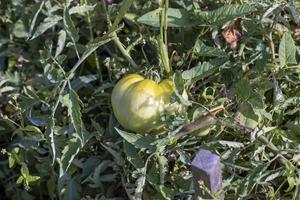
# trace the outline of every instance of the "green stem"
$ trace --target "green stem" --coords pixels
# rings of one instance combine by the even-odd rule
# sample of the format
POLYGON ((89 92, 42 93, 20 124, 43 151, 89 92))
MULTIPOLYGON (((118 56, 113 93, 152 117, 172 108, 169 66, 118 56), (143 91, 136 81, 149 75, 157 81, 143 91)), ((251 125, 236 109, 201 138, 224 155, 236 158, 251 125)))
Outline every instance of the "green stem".
POLYGON ((128 52, 124 47, 120 40, 119 39, 117 35, 118 34, 114 34, 114 36, 113 40, 116 45, 121 52, 122 54, 127 60, 134 68, 138 68, 138 66, 132 58, 128 52))
MULTIPOLYGON (((99 79, 101 83, 103 80, 100 64, 99 59, 97 55, 97 52, 95 51, 94 50, 93 55, 95 61, 96 67, 99 75, 99 79)), ((92 22, 91 17, 89 11, 87 11, 87 18, 89 31, 90 37, 93 42, 94 38, 92 27, 92 22)), ((87 6, 88 3, 87 0, 84 0, 84 2, 87 6)))
POLYGON ((160 17, 160 32, 159 43, 160 53, 164 68, 166 72, 169 77, 172 76, 172 70, 170 66, 170 63, 168 55, 167 36, 167 23, 168 25, 167 18, 167 12, 169 5, 169 0, 164 0, 161 5, 163 5, 160 7, 165 7, 161 10, 160 17))

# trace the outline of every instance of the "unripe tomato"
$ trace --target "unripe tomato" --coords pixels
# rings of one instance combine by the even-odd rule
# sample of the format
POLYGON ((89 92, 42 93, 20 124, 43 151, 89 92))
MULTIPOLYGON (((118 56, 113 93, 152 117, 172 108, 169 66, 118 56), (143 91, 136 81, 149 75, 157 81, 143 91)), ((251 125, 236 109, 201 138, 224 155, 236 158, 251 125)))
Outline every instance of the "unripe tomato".
POLYGON ((113 89, 111 98, 113 111, 116 118, 121 125, 125 128, 131 131, 142 133, 146 132, 158 127, 160 125, 160 114, 164 109, 166 105, 170 102, 170 99, 174 91, 173 86, 173 82, 168 79, 163 80, 162 82, 158 84, 152 80, 146 79, 142 76, 137 74, 132 74, 125 77, 119 81, 113 89))

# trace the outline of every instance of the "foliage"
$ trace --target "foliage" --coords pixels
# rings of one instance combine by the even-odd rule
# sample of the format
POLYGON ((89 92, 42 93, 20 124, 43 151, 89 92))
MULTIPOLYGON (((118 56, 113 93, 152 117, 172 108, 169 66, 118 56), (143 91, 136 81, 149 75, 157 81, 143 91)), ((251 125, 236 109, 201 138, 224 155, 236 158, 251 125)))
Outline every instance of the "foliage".
POLYGON ((200 148, 208 149, 220 156, 222 161, 223 185, 222 191, 227 199, 299 199, 300 195, 300 67, 299 63, 300 41, 300 3, 293 0, 236 1, 232 0, 206 1, 176 0, 172 1, 131 1, 63 0, 5 0, 0 3, 0 196, 9 199, 134 199, 190 199, 194 193, 190 168, 191 160, 200 148), (110 100, 112 89, 118 80, 125 75, 135 72, 158 81, 167 78, 172 71, 175 88, 171 106, 160 116, 165 125, 159 134, 138 134, 129 132, 119 125, 113 115, 110 100), (225 108, 216 114, 217 120, 213 125, 199 129, 181 137, 176 136, 183 126, 194 122, 210 110, 219 106, 225 108), (232 30, 242 32, 237 48, 231 48, 221 33, 225 30, 232 30), (169 9, 165 13, 165 2, 169 2, 169 9), (168 22, 168 30, 163 22, 165 18, 168 22), (167 66, 173 68, 165 73, 167 66))

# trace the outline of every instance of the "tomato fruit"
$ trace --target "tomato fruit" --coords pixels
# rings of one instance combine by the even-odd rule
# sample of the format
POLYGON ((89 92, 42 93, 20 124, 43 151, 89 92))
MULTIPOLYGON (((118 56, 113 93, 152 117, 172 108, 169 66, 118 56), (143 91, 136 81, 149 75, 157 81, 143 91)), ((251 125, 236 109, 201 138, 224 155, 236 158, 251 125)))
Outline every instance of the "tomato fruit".
POLYGON ((173 87, 173 83, 170 79, 166 79, 159 83, 159 84, 152 80, 146 79, 142 76, 138 74, 130 74, 119 81, 113 89, 111 99, 113 111, 116 118, 121 125, 128 130, 140 133, 144 133, 156 128, 161 125, 160 120, 160 113, 165 109, 166 105, 170 103, 170 99, 174 91, 173 87))

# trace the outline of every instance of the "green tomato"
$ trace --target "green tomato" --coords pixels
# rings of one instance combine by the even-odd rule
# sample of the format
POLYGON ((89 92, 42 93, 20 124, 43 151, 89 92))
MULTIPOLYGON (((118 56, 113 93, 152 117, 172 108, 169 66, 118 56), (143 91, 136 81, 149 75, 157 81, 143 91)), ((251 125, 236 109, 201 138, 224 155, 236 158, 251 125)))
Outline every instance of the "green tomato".
POLYGON ((119 81, 113 89, 111 99, 113 111, 116 118, 121 125, 128 130, 140 133, 144 133, 156 128, 157 128, 161 125, 160 120, 160 113, 164 110, 166 105, 170 103, 170 98, 174 92, 173 83, 171 80, 167 79, 158 84, 152 80, 146 79, 142 76, 137 74, 132 74, 125 77, 119 81))

